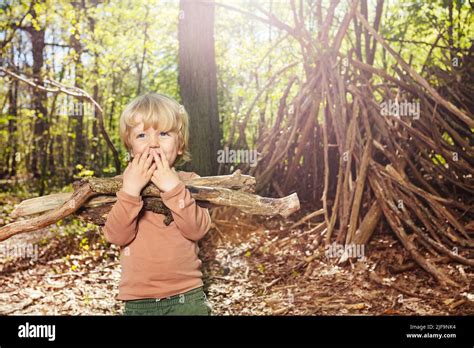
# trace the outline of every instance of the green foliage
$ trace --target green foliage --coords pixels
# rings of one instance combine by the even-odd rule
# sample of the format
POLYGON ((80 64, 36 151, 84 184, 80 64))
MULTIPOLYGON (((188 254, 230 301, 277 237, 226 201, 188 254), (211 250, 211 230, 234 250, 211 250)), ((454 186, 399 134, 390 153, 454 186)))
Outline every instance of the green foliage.
POLYGON ((80 164, 78 164, 77 166, 76 164, 76 169, 80 171, 79 172, 75 177, 77 178, 81 178, 90 177, 94 176, 94 171, 86 168, 84 168, 84 166, 80 164))
MULTIPOLYGON (((84 2, 61 0, 36 1, 33 12, 25 16, 30 5, 27 0, 1 2, 0 7, 0 25, 1 39, 13 37, 3 48, 2 57, 11 57, 17 69, 27 74, 32 74, 32 55, 31 38, 25 30, 14 28, 19 25, 45 31, 44 61, 42 74, 69 86, 79 85, 92 96, 97 90, 97 99, 104 111, 105 127, 118 150, 123 168, 127 163, 125 150, 119 136, 119 119, 124 106, 138 94, 155 91, 167 94, 179 100, 178 71, 178 39, 179 1, 146 0, 137 5, 136 1, 124 0, 101 2, 84 2), (141 88, 137 87, 141 72, 141 88), (76 39, 80 47, 73 47, 76 39)), ((280 29, 224 7, 215 6, 215 50, 217 67, 219 112, 222 119, 223 135, 222 144, 228 142, 234 122, 243 122, 249 113, 247 125, 244 132, 245 141, 251 149, 261 121, 268 130, 273 126, 282 94, 292 76, 298 77, 288 97, 289 102, 305 81, 303 66, 304 57, 298 41, 280 29), (271 84, 267 84, 277 72, 294 62, 299 63, 278 76, 271 84), (252 109, 253 102, 262 90, 252 109)), ((32 157, 35 152, 35 125, 41 120, 48 122, 50 142, 46 148, 40 150, 47 152, 48 164, 46 176, 58 180, 46 182, 51 190, 62 181, 90 176, 117 175, 114 160, 102 136, 97 130, 92 109, 85 111, 82 117, 86 158, 80 161, 74 157, 78 132, 79 118, 73 114, 76 99, 63 95, 47 94, 47 113, 42 115, 35 111, 35 93, 22 82, 18 87, 17 114, 10 113, 8 94, 13 85, 11 79, 1 76, 0 97, 3 106, 0 116, 0 158, 9 159, 0 163, 0 176, 4 176, 12 166, 12 155, 18 154, 16 164, 17 175, 29 174, 32 157), (95 157, 90 153, 96 146, 97 150, 95 157)), ((395 50, 419 73, 424 65, 440 67, 448 72, 453 69, 447 48, 452 38, 456 56, 469 49, 474 32, 473 17, 469 2, 464 0, 453 0, 453 20, 449 18, 450 0, 416 1, 385 1, 379 32, 395 50), (429 49, 439 36, 438 47, 434 47, 428 60, 429 49), (451 39, 447 30, 451 25, 453 30, 451 39)), ((323 47, 317 35, 320 29, 314 15, 314 1, 303 1, 305 28, 313 38, 314 50, 323 47)), ((295 25, 290 2, 272 1, 259 4, 289 26, 295 25)), ((373 66, 386 69, 391 75, 395 61, 389 55, 385 55, 378 45, 373 66)), ((355 34, 352 23, 340 51, 348 53, 354 49, 355 34)), ((247 12, 261 15, 253 1, 238 1, 230 4, 247 12)), ((341 1, 335 12, 336 24, 341 22, 347 10, 347 3, 341 1)), ((373 23, 375 12, 375 1, 369 5, 369 21, 373 23)), ((445 132, 442 139, 452 145, 453 141, 445 132)), ((328 37, 335 38, 335 27, 330 27, 328 37)), ((375 82, 383 82, 379 76, 373 76, 375 82)), ((232 140, 233 144, 237 142, 238 131, 232 140)))

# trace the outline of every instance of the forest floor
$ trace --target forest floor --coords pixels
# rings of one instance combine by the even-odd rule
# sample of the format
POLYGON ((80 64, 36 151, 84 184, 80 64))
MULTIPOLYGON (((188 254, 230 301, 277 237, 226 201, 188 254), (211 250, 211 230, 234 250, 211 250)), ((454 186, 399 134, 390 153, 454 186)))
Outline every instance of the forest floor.
MULTIPOLYGON (((213 212, 214 227, 200 243, 200 252, 206 292, 213 307, 213 315, 474 315, 473 272, 466 267, 449 263, 439 263, 438 266, 460 284, 466 284, 463 288, 454 290, 439 286, 434 279, 421 269, 411 264, 408 254, 391 234, 376 232, 364 250, 365 257, 337 265, 338 258, 330 258, 314 234, 306 233, 316 223, 306 223, 294 229, 288 227, 306 214, 300 211, 291 221, 278 218, 247 217, 234 211, 219 208, 213 212)), ((122 313, 122 303, 116 300, 120 275, 119 248, 105 242, 99 228, 67 217, 62 222, 39 231, 17 235, 0 243, 0 315, 117 315, 122 313)), ((0 198, 0 226, 9 222, 8 215, 18 201, 3 194, 0 198)))

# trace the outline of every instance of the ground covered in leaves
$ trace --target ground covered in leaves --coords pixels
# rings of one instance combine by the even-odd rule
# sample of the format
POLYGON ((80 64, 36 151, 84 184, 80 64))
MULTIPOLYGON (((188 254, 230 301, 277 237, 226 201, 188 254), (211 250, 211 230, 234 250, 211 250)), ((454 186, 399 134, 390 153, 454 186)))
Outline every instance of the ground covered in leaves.
MULTIPOLYGON (((331 257, 322 243, 320 234, 304 233, 316 225, 318 221, 310 221, 293 228, 289 227, 306 213, 300 212, 290 221, 277 218, 246 217, 235 211, 220 208, 213 211, 213 228, 200 243, 200 253, 203 264, 205 288, 213 308, 213 315, 472 315, 474 311, 474 290, 472 286, 473 272, 465 266, 456 265, 441 258, 437 265, 453 279, 465 286, 461 289, 443 288, 429 275, 412 263, 406 252, 391 234, 378 231, 364 250, 364 257, 352 259, 342 264, 338 264, 339 257, 331 257)), ((120 275, 119 249, 105 241, 98 227, 84 223, 72 218, 67 218, 59 223, 37 232, 20 234, 0 243, 0 315, 117 315, 122 313, 122 303, 116 300, 120 275)), ((9 223, 8 215, 16 201, 3 195, 1 199, 0 225, 9 223)))

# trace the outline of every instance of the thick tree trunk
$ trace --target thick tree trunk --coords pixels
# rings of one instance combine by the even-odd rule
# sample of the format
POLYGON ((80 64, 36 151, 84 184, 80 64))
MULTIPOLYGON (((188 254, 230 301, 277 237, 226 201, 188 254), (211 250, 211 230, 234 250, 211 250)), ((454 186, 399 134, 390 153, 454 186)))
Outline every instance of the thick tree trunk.
POLYGON ((219 121, 217 98, 217 84, 214 41, 214 2, 205 3, 189 0, 180 0, 179 31, 179 82, 182 101, 190 117, 190 150, 193 161, 182 168, 187 171, 195 171, 207 176, 216 175, 218 171, 217 152, 220 147, 221 131, 219 121))

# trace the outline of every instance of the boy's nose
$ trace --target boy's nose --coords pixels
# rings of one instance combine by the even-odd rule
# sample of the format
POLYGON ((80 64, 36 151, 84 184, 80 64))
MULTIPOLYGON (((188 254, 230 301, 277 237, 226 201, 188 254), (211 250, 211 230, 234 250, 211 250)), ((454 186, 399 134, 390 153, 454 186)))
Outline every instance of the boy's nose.
POLYGON ((157 137, 152 137, 149 143, 149 147, 151 148, 155 148, 159 147, 159 143, 157 139, 155 138, 157 137))
POLYGON ((150 146, 150 148, 149 146, 150 150, 152 150, 158 152, 159 148, 159 147, 150 146))

